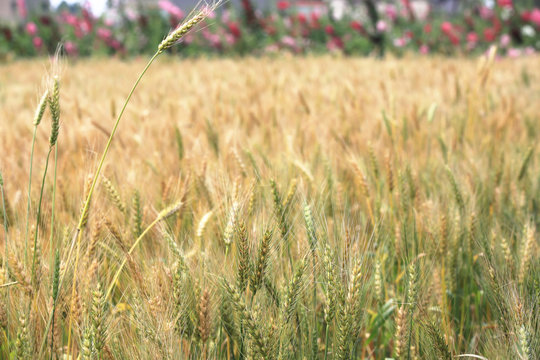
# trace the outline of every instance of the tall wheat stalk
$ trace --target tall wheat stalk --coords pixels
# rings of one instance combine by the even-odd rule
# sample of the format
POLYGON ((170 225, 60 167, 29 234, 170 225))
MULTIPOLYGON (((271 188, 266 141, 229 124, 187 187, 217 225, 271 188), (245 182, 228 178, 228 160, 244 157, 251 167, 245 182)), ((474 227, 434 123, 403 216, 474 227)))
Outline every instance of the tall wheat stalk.
POLYGON ((26 221, 25 232, 25 261, 27 258, 28 237, 29 225, 30 210, 31 202, 31 193, 32 177, 33 165, 34 151, 36 139, 37 131, 38 127, 42 120, 45 111, 47 106, 48 96, 49 98, 48 89, 43 94, 38 104, 34 118, 34 122, 33 123, 34 127, 32 140, 30 160, 29 171, 28 187, 27 198, 26 221))
POLYGON ((4 241, 5 251, 3 263, 4 267, 8 266, 7 265, 8 255, 8 220, 6 214, 6 205, 4 187, 4 182, 2 174, 0 170, 0 193, 2 200, 2 208, 4 232, 4 241))
POLYGON ((32 284, 35 285, 37 279, 35 279, 36 274, 37 248, 38 244, 37 243, 41 218, 42 203, 45 186, 45 182, 48 169, 50 156, 57 143, 60 123, 60 102, 59 104, 60 96, 59 92, 60 90, 60 85, 59 78, 55 77, 53 80, 52 90, 47 99, 51 113, 51 133, 49 141, 49 149, 46 158, 45 167, 43 173, 37 211, 34 237, 34 241, 31 278, 32 284))
MULTIPOLYGON (((150 59, 136 80, 129 93, 117 117, 100 159, 84 204, 74 237, 76 246, 74 269, 77 269, 79 261, 81 237, 85 223, 84 220, 89 209, 90 202, 103 167, 111 145, 125 111, 135 91, 142 79, 159 55, 176 43, 198 24, 206 18, 207 12, 212 10, 201 10, 195 15, 172 32, 160 43, 156 52, 150 59)), ((73 308, 69 310, 70 316, 68 331, 68 355, 70 352, 71 347, 72 319, 73 308)), ((75 294, 76 285, 77 279, 77 272, 75 271, 73 280, 72 291, 72 298, 75 294)), ((148 230, 160 220, 156 219, 147 229, 148 230)), ((71 250, 68 255, 67 264, 71 261, 71 250)), ((148 232, 145 230, 136 243, 148 232)), ((113 289, 108 288, 107 297, 113 289)), ((217 2, 214 6, 218 6, 217 2)))
MULTIPOLYGON (((6 213, 6 205, 4 187, 4 181, 3 176, 0 170, 0 193, 2 200, 2 207, 4 234, 4 245, 5 249, 3 263, 3 268, 7 269, 8 265, 9 251, 8 242, 8 221, 6 213)), ((8 307, 6 310, 6 338, 9 338, 9 298, 10 292, 8 287, 6 295, 8 307)))

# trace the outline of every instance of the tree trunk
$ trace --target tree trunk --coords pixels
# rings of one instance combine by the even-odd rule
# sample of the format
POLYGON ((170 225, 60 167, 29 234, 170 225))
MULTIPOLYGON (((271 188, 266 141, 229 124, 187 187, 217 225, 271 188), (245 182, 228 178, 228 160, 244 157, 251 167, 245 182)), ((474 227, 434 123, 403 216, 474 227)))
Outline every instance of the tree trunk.
POLYGON ((379 20, 379 15, 377 11, 376 5, 374 0, 365 0, 365 4, 367 8, 369 18, 372 24, 373 30, 369 36, 371 41, 378 50, 379 56, 383 57, 385 52, 385 38, 384 33, 377 31, 377 24, 379 20))

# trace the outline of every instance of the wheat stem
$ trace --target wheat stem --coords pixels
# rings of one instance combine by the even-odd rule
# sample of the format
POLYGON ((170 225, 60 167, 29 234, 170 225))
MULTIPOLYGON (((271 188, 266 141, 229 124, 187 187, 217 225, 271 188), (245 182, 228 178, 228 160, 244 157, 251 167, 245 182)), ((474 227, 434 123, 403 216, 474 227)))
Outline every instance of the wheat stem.
POLYGON ((51 222, 50 233, 50 246, 52 247, 54 231, 55 209, 56 199, 57 177, 58 152, 58 146, 55 146, 54 163, 53 189, 52 198, 51 222))
POLYGON ((30 162, 29 177, 28 185, 27 202, 26 221, 25 240, 25 261, 27 258, 28 239, 29 223, 29 219, 31 199, 31 190, 32 180, 33 164, 34 150, 35 146, 37 131, 37 125, 35 125, 34 128, 32 143, 31 148, 30 162))
POLYGON ((2 174, 0 171, 0 194, 2 198, 3 221, 4 231, 5 245, 4 243, 5 248, 5 252, 4 267, 8 266, 7 265, 8 257, 8 225, 6 211, 5 197, 4 188, 4 183, 2 174))
POLYGON ((50 147, 46 158, 46 162, 41 184, 40 197, 39 197, 37 213, 36 219, 36 223, 34 235, 34 247, 32 263, 31 282, 34 283, 36 259, 37 251, 36 252, 37 246, 37 241, 39 230, 39 224, 41 216, 41 207, 42 203, 45 184, 46 176, 48 169, 50 155, 54 147, 50 147))
MULTIPOLYGON (((8 264, 8 258, 9 254, 8 249, 8 225, 7 218, 5 197, 4 186, 4 182, 3 177, 0 171, 0 192, 2 199, 3 220, 4 232, 4 241, 5 251, 3 265, 4 268, 7 268, 8 264)), ((7 288, 6 295, 6 303, 8 307, 6 310, 6 325, 5 330, 6 334, 6 338, 9 338, 9 306, 10 303, 9 298, 10 292, 7 288)))
POLYGON ((141 234, 136 240, 128 251, 123 260, 120 266, 116 272, 110 285, 105 296, 105 300, 106 302, 109 298, 122 271, 124 267, 127 262, 129 257, 133 251, 144 237, 157 223, 163 219, 161 216, 158 216, 141 234))
MULTIPOLYGON (((50 359, 53 360, 54 338, 54 319, 57 305, 58 295, 59 276, 60 268, 60 260, 59 251, 56 249, 54 266, 53 283, 52 289, 53 293, 53 306, 51 314, 52 318, 52 328, 53 330, 51 334, 51 344, 50 348, 51 350, 50 359)), ((44 337, 46 340, 48 332, 48 327, 44 337)))

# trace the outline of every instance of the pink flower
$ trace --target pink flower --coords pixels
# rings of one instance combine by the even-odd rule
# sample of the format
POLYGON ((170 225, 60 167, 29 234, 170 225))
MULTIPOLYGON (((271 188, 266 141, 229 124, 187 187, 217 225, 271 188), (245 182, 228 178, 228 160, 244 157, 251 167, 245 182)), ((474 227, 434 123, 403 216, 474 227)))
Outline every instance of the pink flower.
POLYGON ((236 39, 232 34, 228 33, 227 32, 224 36, 225 42, 229 45, 233 45, 235 44, 237 40, 236 39))
POLYGON ((512 7, 513 5, 513 4, 512 0, 497 0, 497 5, 500 7, 512 7))
MULTIPOLYGON (((189 33, 184 37, 183 38, 183 43, 187 44, 188 45, 194 42, 194 37, 193 33, 189 33)), ((227 39, 227 35, 231 37, 233 37, 229 34, 226 34, 225 36, 227 39)))
POLYGON ((77 27, 74 27, 74 33, 77 38, 82 38, 83 34, 83 32, 82 32, 80 27, 79 26, 75 26, 77 27))
POLYGON ((535 49, 533 47, 529 46, 525 48, 525 54, 529 56, 535 54, 535 49))
POLYGON ((117 51, 123 50, 122 49, 123 47, 121 42, 115 39, 112 39, 110 42, 110 46, 117 51))
POLYGON ((81 30, 83 34, 87 34, 91 31, 92 27, 92 23, 86 20, 85 20, 80 23, 80 30, 81 30))
POLYGON ((488 42, 492 42, 495 40, 496 32, 495 34, 495 29, 491 28, 486 28, 484 31, 484 39, 488 42))
POLYGON ((333 27, 331 25, 327 25, 325 28, 325 32, 329 35, 334 35, 335 31, 333 27))
POLYGON ((268 45, 265 49, 265 52, 270 53, 275 53, 279 51, 279 49, 278 45, 274 44, 270 44, 272 45, 268 45))
POLYGON ((453 31, 453 27, 451 23, 447 21, 446 21, 441 24, 441 31, 446 34, 448 34, 452 32, 453 31))
POLYGON ((279 46, 276 45, 278 44, 271 44, 264 48, 264 52, 269 53, 277 53, 279 50, 279 46))
POLYGON ((26 27, 26 31, 30 36, 34 36, 36 35, 38 30, 37 25, 33 22, 29 22, 28 24, 27 22, 25 29, 26 27))
POLYGON ((86 2, 83 6, 83 7, 81 11, 82 15, 85 20, 92 20, 93 17, 91 9, 91 6, 89 2, 86 2))
POLYGON ((112 32, 110 29, 101 27, 103 28, 97 28, 97 36, 101 39, 105 41, 106 41, 110 40, 112 36, 112 32))
POLYGON ((292 48, 296 47, 296 41, 293 37, 289 36, 284 36, 283 38, 282 36, 281 43, 284 45, 292 48))
POLYGON ((66 42, 64 45, 65 50, 68 55, 76 55, 78 51, 76 44, 70 41, 66 41, 66 42))
POLYGON ((460 41, 460 39, 458 35, 451 33, 453 34, 449 34, 448 37, 451 43, 456 46, 459 45, 460 41))
POLYGON ((221 21, 225 23, 229 22, 230 20, 230 11, 226 10, 225 9, 222 13, 221 21))
POLYGON ((20 17, 25 18, 26 18, 28 14, 25 0, 17 0, 17 7, 20 17))
POLYGON ((511 58, 516 58, 521 56, 521 50, 516 48, 509 48, 507 52, 507 56, 511 58))
POLYGON ((159 7, 170 15, 176 18, 176 19, 180 19, 184 18, 184 13, 181 9, 171 2, 167 0, 160 0, 158 3, 159 7))
POLYGON ((276 34, 277 30, 276 30, 275 26, 271 25, 267 25, 265 28, 266 33, 271 36, 276 34))
POLYGON ((530 21, 536 25, 536 26, 540 27, 540 9, 536 8, 532 10, 530 14, 530 21))
POLYGON ((63 12, 62 15, 63 20, 68 24, 72 26, 76 27, 78 23, 78 20, 76 16, 67 12, 63 12))
POLYGON ((350 24, 351 29, 355 30, 359 32, 363 32, 364 30, 363 25, 358 21, 352 21, 350 24))
POLYGON ((338 51, 343 49, 344 45, 344 44, 341 38, 337 37, 334 37, 328 41, 327 44, 327 49, 330 51, 338 51))
POLYGON ((240 38, 241 36, 241 31, 239 26, 238 23, 234 22, 230 22, 228 25, 229 30, 232 35, 236 38, 240 38))
POLYGON ((388 4, 385 8, 385 15, 392 21, 394 21, 397 17, 397 11, 395 6, 391 4, 388 4))
POLYGON ((211 46, 217 48, 221 47, 221 40, 218 34, 211 33, 208 29, 203 29, 202 34, 205 39, 209 42, 211 46))
POLYGON ((288 30, 292 27, 293 23, 293 19, 290 17, 285 17, 283 20, 283 26, 288 30))
POLYGON ((376 28, 378 32, 385 32, 387 29, 387 24, 383 20, 379 20, 376 25, 376 28))
POLYGON ((221 40, 219 36, 220 35, 214 34, 209 38, 209 41, 212 47, 216 48, 220 48, 221 46, 221 40))
POLYGON ((426 45, 424 44, 420 46, 419 50, 421 54, 425 55, 429 53, 429 47, 426 45))
POLYGON ((453 45, 458 45, 460 41, 460 40, 459 36, 456 30, 458 30, 458 29, 454 27, 451 23, 446 21, 441 24, 441 30, 448 38, 453 45))
POLYGON ((34 47, 39 50, 43 45, 43 40, 38 36, 37 36, 32 39, 32 40, 34 47))
POLYGON ((473 44, 477 43, 478 41, 478 36, 475 32, 471 32, 469 33, 468 33, 466 38, 468 43, 473 44))
POLYGON ((493 10, 485 6, 481 6, 479 9, 480 17, 485 20, 491 19, 493 16, 493 10))
POLYGON ((511 42, 511 37, 507 34, 503 34, 500 39, 500 43, 501 47, 506 48, 511 42))
POLYGON ((405 36, 402 37, 396 38, 393 42, 394 46, 400 48, 406 46, 410 39, 405 36))
POLYGON ((125 10, 125 14, 130 21, 134 21, 138 18, 138 14, 133 9, 129 8, 125 10))
POLYGON ((320 13, 315 11, 316 12, 312 12, 310 16, 311 18, 312 26, 314 27, 318 27, 318 22, 321 16, 321 14, 320 13))
POLYGON ((214 19, 216 18, 216 14, 214 10, 210 7, 209 6, 205 6, 203 9, 203 11, 206 15, 206 17, 210 19, 214 19))
POLYGON ((282 0, 277 2, 277 6, 278 10, 282 11, 286 11, 290 6, 290 3, 288 1, 284 1, 282 0))
POLYGON ((305 24, 307 22, 307 18, 305 14, 301 13, 297 15, 298 22, 301 24, 305 24))

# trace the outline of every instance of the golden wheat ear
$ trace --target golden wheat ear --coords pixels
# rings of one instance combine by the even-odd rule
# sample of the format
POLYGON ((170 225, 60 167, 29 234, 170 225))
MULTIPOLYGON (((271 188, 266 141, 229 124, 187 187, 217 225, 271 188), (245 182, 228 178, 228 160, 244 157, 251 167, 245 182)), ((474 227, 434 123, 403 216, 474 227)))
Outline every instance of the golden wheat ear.
MULTIPOLYGON (((158 54, 162 53, 166 50, 170 48, 177 43, 186 35, 197 25, 207 18, 210 13, 214 10, 220 5, 221 1, 217 1, 210 5, 206 5, 201 8, 192 16, 188 16, 189 20, 188 20, 181 24, 164 39, 158 46, 158 54)), ((196 7, 196 8, 200 8, 200 4, 196 7)))

